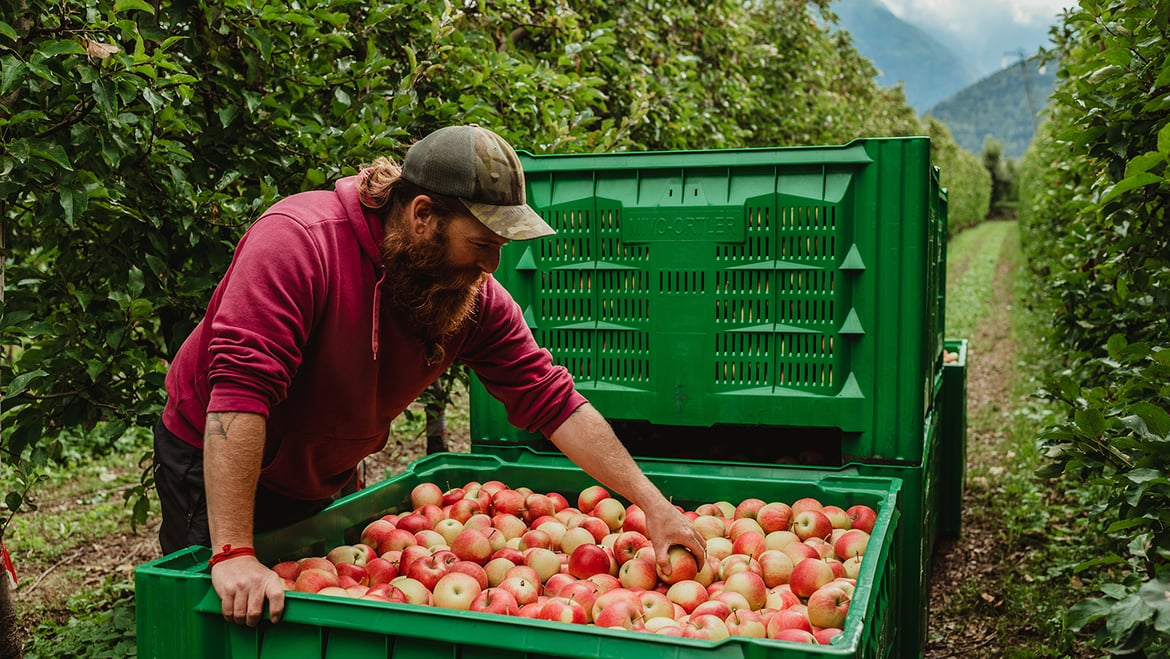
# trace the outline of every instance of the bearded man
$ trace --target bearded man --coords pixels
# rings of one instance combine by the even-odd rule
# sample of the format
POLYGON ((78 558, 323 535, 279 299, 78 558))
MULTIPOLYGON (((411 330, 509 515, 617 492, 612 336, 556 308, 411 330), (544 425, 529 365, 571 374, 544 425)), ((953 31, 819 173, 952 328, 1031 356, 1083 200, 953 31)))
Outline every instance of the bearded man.
POLYGON ((517 304, 492 277, 505 242, 544 237, 555 232, 526 204, 523 173, 513 147, 492 131, 473 125, 442 128, 410 147, 400 169, 388 158, 336 183, 333 191, 311 191, 284 198, 266 211, 244 235, 204 317, 179 350, 166 376, 167 403, 155 433, 155 479, 162 506, 161 545, 165 554, 194 544, 213 548, 211 577, 227 621, 256 626, 267 602, 271 621, 279 621, 284 606, 283 582, 252 553, 253 534, 274 529, 318 513, 342 490, 363 458, 385 447, 391 422, 457 359, 467 365, 506 407, 513 425, 542 433, 587 473, 647 512, 648 530, 661 566, 668 574, 667 547, 686 546, 702 564, 705 544, 689 522, 642 473, 604 419, 574 388, 570 374, 537 346, 517 304))

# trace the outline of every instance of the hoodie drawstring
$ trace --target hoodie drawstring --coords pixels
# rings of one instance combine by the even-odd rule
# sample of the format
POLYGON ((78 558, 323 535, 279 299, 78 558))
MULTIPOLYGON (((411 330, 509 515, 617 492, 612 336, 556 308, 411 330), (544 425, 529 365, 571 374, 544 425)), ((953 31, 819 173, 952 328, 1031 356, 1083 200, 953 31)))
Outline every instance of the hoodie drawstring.
POLYGON ((373 301, 372 335, 371 342, 373 360, 377 362, 379 350, 380 320, 381 312, 380 308, 381 294, 381 289, 387 273, 384 269, 374 288, 373 301))

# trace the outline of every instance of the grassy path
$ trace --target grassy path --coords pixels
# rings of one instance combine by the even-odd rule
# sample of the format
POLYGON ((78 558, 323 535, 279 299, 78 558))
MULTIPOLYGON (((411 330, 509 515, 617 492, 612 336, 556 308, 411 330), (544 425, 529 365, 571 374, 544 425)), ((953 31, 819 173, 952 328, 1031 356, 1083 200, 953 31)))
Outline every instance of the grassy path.
POLYGON ((1027 307, 1017 226, 1014 222, 987 222, 952 239, 948 249, 947 336, 969 338, 967 472, 961 538, 938 547, 933 560, 931 608, 927 657, 1038 657, 1091 656, 1062 633, 1061 616, 1068 604, 1086 595, 1071 569, 1081 559, 1076 538, 1087 531, 1087 508, 1032 475, 1042 460, 1033 438, 1044 421, 1044 412, 1030 396, 1039 388, 1030 365, 1040 345, 1034 338, 1042 334, 1038 319, 1027 307))

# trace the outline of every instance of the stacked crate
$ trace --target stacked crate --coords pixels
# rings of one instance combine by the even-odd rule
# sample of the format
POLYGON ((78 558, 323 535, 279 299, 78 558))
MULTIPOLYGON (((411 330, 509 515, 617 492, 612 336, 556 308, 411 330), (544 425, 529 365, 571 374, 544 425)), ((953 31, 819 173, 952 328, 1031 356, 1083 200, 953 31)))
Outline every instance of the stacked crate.
MULTIPOLYGON (((530 203, 558 232, 553 237, 506 246, 496 277, 518 301, 539 343, 573 374, 578 388, 614 425, 634 456, 738 465, 786 464, 833 473, 900 478, 903 482, 902 515, 895 543, 901 586, 899 621, 903 656, 923 652, 929 589, 929 558, 939 526, 938 507, 953 450, 939 445, 946 440, 944 349, 946 194, 940 187, 927 138, 862 139, 842 146, 522 157, 530 203)), ((516 450, 553 451, 544 439, 509 426, 503 408, 474 380, 471 395, 472 452, 514 455, 516 450)))

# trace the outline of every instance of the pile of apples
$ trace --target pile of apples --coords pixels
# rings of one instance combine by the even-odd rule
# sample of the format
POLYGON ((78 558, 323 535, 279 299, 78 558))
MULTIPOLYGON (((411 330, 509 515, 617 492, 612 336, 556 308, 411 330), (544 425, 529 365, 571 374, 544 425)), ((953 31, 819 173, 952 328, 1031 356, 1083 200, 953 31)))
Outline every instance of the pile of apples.
POLYGON ((412 511, 386 515, 364 527, 358 544, 333 547, 327 554, 273 565, 288 590, 368 600, 414 604, 712 640, 741 636, 824 644, 842 631, 877 511, 863 504, 843 509, 808 497, 789 503, 749 498, 735 504, 725 501, 704 504, 684 513, 707 540, 703 565, 679 545, 669 548, 670 576, 659 571, 647 532, 645 513, 635 505, 625 505, 598 484, 580 491, 573 506, 564 495, 490 481, 442 490, 436 483, 421 483, 411 491, 412 511))

